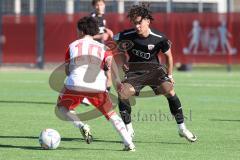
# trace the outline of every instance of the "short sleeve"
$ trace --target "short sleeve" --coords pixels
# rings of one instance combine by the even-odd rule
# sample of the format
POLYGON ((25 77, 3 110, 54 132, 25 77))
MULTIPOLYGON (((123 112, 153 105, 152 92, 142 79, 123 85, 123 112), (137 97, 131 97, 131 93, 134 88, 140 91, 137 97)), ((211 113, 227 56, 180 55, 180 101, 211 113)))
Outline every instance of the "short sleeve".
POLYGON ((171 48, 171 41, 166 38, 161 42, 161 50, 164 54, 165 53, 171 48))
POLYGON ((108 71, 110 67, 108 63, 108 59, 112 57, 112 52, 108 50, 106 52, 105 50, 104 57, 104 58, 102 62, 101 67, 104 71, 108 71))
POLYGON ((106 52, 105 50, 104 58, 104 62, 105 62, 107 58, 111 58, 112 56, 112 51, 108 50, 106 52))
POLYGON ((69 63, 70 61, 70 49, 68 48, 65 54, 65 63, 69 63))

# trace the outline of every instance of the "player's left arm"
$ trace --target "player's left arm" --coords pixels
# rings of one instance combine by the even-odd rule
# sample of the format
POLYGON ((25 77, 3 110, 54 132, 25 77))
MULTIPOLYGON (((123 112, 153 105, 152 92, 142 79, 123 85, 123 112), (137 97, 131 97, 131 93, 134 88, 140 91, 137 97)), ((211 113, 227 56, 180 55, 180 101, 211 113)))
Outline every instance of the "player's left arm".
POLYGON ((117 57, 115 57, 113 52, 111 51, 107 51, 105 52, 104 61, 106 67, 107 65, 108 69, 106 73, 107 79, 107 89, 113 84, 111 83, 115 84, 115 87, 116 85, 118 89, 118 86, 121 86, 121 79, 119 75, 118 68, 119 67, 115 59, 117 57))
POLYGON ((105 63, 106 63, 107 70, 105 71, 107 79, 107 90, 110 91, 112 84, 111 69, 112 57, 109 57, 107 58, 105 63))
POLYGON ((168 77, 169 75, 171 79, 171 75, 173 75, 173 59, 171 49, 168 50, 168 51, 164 53, 164 54, 166 58, 167 71, 168 77))
POLYGON ((166 58, 167 72, 168 76, 170 79, 172 83, 174 83, 173 74, 173 59, 171 49, 168 50, 168 51, 164 53, 164 54, 166 58))
POLYGON ((163 53, 166 59, 167 71, 168 77, 169 77, 171 82, 174 83, 173 74, 173 58, 171 48, 171 43, 172 45, 171 41, 166 38, 163 42, 162 40, 161 48, 162 46, 161 50, 163 53))
POLYGON ((120 85, 121 85, 121 81, 118 70, 118 66, 113 56, 111 56, 107 58, 106 61, 107 65, 111 66, 109 68, 109 74, 110 72, 112 82, 114 82, 117 87, 120 85))
POLYGON ((65 54, 65 73, 68 77, 70 74, 69 66, 70 62, 70 49, 68 48, 65 54))
POLYGON ((70 74, 69 67, 69 63, 65 63, 65 73, 68 77, 70 74))

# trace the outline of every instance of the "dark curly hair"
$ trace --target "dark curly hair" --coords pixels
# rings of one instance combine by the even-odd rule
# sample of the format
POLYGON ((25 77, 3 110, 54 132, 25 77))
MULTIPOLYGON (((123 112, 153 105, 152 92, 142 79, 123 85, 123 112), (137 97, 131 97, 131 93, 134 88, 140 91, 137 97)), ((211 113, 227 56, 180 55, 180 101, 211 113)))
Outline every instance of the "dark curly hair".
POLYGON ((151 20, 151 21, 154 20, 151 14, 152 13, 149 8, 150 4, 148 3, 143 3, 140 5, 133 5, 128 12, 128 13, 127 17, 130 18, 131 21, 135 20, 138 16, 140 16, 144 19, 145 18, 151 20))
POLYGON ((105 3, 105 0, 92 0, 92 6, 95 6, 96 3, 101 1, 105 3))
POLYGON ((81 18, 77 23, 77 27, 79 31, 81 31, 86 35, 94 36, 94 35, 98 34, 99 30, 98 23, 96 19, 92 17, 86 17, 88 16, 81 18))

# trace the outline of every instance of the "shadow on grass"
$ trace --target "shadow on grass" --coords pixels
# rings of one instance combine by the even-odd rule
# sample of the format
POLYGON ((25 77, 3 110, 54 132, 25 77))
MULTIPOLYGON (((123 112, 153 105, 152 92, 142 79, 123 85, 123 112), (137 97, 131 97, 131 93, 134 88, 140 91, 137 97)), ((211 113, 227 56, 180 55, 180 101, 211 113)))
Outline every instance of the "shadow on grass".
POLYGON ((121 149, 114 149, 100 148, 91 148, 91 145, 89 145, 89 148, 81 148, 83 147, 79 148, 72 148, 60 147, 56 149, 58 150, 85 150, 100 151, 124 151, 121 149))
MULTIPOLYGON (((152 144, 157 144, 174 145, 186 145, 189 143, 180 142, 176 142, 152 141, 135 141, 134 139, 134 143, 152 144)), ((2 138, 19 139, 34 139, 38 140, 38 137, 34 136, 0 136, 0 140, 2 138)), ((117 143, 121 144, 122 142, 123 141, 109 140, 102 139, 96 138, 94 138, 93 141, 93 143, 117 143)), ((22 146, 2 145, 0 143, 0 148, 4 147, 13 148, 31 149, 33 149, 37 150, 41 149, 40 147, 36 147, 22 146)), ((81 141, 85 143, 85 140, 82 138, 73 138, 63 137, 62 136, 61 141, 66 142, 77 141, 81 141)), ((82 149, 80 148, 59 148, 62 149, 68 150, 75 149, 82 149)), ((98 149, 101 150, 107 150, 105 149, 98 149)))
POLYGON ((236 120, 228 119, 210 119, 208 120, 213 121, 226 122, 240 122, 240 120, 236 120))
MULTIPOLYGON (((35 136, 1 136, 0 134, 0 140, 2 138, 17 139, 37 139, 38 141, 39 137, 35 136)), ((76 141, 85 140, 82 138, 67 138, 63 137, 62 136, 61 141, 76 141)))
MULTIPOLYGON (((132 142, 137 143, 141 143, 145 144, 143 143, 150 144, 174 144, 174 145, 178 144, 183 145, 181 144, 185 144, 187 143, 170 142, 156 141, 139 141, 135 140, 132 142)), ((122 143, 122 141, 107 140, 97 139, 99 138, 94 138, 94 142, 110 143, 122 143)))
POLYGON ((39 146, 40 147, 32 146, 21 146, 7 145, 0 144, 0 148, 16 148, 20 149, 33 150, 44 150, 39 146))
POLYGON ((4 138, 15 139, 37 139, 40 137, 32 136, 1 136, 0 134, 0 138, 4 138))
POLYGON ((48 104, 52 105, 56 105, 56 103, 50 102, 43 102, 29 101, 12 101, 0 100, 0 103, 11 103, 24 104, 43 104, 44 105, 48 104))
MULTIPOLYGON (((50 151, 54 151, 55 150, 48 150, 44 149, 39 146, 40 147, 36 146, 20 146, 10 145, 6 145, 0 144, 0 148, 13 148, 27 150, 37 150, 50 151)), ((69 148, 62 147, 58 147, 55 151, 63 150, 92 150, 101 151, 99 150, 106 151, 123 151, 119 149, 119 150, 112 149, 100 148, 75 148, 67 147, 69 148)))

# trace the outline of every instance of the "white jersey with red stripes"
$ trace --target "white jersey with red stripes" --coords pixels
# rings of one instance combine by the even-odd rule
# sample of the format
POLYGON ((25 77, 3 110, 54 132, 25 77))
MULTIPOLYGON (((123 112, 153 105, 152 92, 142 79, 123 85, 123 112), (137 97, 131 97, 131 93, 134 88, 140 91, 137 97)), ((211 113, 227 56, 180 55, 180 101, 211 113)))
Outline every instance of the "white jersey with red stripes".
POLYGON ((75 41, 70 44, 65 58, 66 63, 69 63, 69 68, 70 74, 67 78, 65 82, 66 87, 69 89, 83 92, 87 92, 106 91, 107 78, 104 69, 103 69, 107 58, 110 58, 112 52, 108 51, 107 52, 107 47, 105 45, 98 42, 94 40, 90 37, 86 36, 85 38, 81 39, 75 41))

